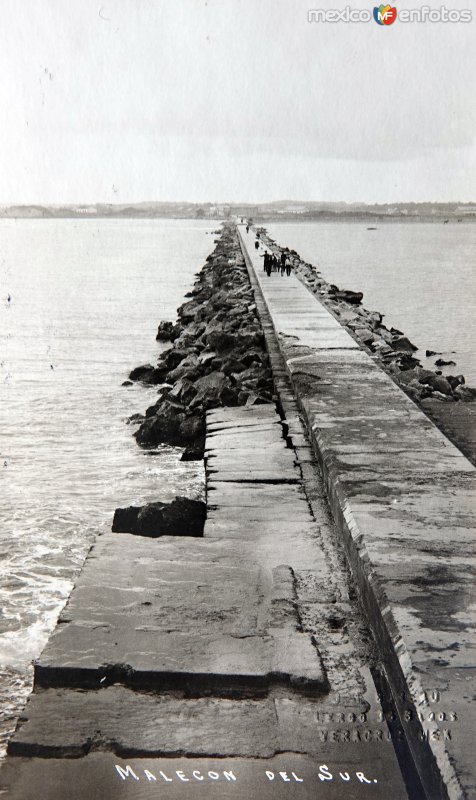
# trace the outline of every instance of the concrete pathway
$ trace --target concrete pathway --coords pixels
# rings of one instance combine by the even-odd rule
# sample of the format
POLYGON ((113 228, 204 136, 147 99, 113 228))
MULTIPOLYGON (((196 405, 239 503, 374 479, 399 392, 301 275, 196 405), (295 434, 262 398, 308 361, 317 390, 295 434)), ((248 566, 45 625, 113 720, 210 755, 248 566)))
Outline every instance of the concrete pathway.
POLYGON ((254 250, 254 234, 239 227, 252 278, 260 291, 295 393, 323 471, 333 515, 343 535, 347 554, 380 650, 405 732, 428 797, 475 797, 476 783, 472 743, 476 719, 474 702, 475 692, 474 538, 476 470, 381 369, 309 290, 293 274, 289 278, 274 272, 269 278, 263 271, 262 249, 254 250))
MULTIPOLYGON (((35 689, 9 747, 9 756, 0 776, 5 795, 12 800, 102 798, 145 798, 163 793, 177 798, 313 798, 317 795, 335 799, 371 797, 404 800, 407 795, 365 657, 343 625, 345 604, 319 544, 320 528, 307 500, 295 450, 287 446, 283 426, 273 405, 219 410, 208 413, 206 453, 208 516, 203 538, 165 537, 155 539, 123 533, 98 536, 56 629, 35 668, 35 689), (329 632, 334 624, 334 650, 330 658, 329 632)), ((359 613, 349 609, 349 621, 359 613)))

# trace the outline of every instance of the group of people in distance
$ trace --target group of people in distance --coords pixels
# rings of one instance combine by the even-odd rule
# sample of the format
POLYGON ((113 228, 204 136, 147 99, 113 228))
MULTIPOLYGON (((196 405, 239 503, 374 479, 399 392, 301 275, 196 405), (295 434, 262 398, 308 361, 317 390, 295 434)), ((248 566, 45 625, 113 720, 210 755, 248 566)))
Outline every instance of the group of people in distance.
MULTIPOLYGON (((265 252, 259 256, 264 259, 263 266, 264 270, 269 277, 272 272, 280 272, 282 277, 286 272, 286 276, 290 276, 292 269, 292 264, 289 257, 285 251, 281 251, 279 261, 275 254, 266 250, 265 252)), ((256 234, 256 238, 254 244, 257 251, 260 245, 260 234, 259 230, 256 234)), ((246 231, 248 234, 250 227, 249 222, 246 226, 246 231)))
POLYGON ((292 266, 288 258, 287 254, 282 250, 279 261, 276 255, 267 251, 261 256, 264 260, 264 270, 269 277, 272 272, 281 272, 282 277, 285 273, 288 277, 291 274, 292 266))

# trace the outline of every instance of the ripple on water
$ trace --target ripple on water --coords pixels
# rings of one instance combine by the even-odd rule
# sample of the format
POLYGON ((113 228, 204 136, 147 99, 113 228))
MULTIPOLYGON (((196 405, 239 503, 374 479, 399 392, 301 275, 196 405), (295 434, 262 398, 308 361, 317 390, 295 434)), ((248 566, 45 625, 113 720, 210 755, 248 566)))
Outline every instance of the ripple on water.
POLYGON ((0 220, 1 273, 3 292, 12 296, 8 305, 0 296, 0 344, 3 352, 0 367, 0 458, 3 495, 0 515, 0 754, 3 750, 31 688, 33 660, 38 657, 71 590, 91 543, 97 535, 110 530, 115 507, 161 500, 170 501, 177 493, 197 498, 203 497, 203 464, 180 461, 181 450, 165 446, 147 452, 137 447, 126 419, 150 406, 157 396, 154 387, 121 386, 132 367, 155 360, 163 347, 153 340, 159 318, 175 318, 175 311, 214 244, 206 222, 139 220, 0 220))

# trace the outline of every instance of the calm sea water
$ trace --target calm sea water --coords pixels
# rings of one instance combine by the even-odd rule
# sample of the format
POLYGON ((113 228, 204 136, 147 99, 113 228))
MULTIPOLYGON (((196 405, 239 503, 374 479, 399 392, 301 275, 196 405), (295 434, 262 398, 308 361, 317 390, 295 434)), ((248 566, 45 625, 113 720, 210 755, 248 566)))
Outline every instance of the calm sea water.
POLYGON ((143 412, 156 396, 154 388, 120 386, 135 365, 154 361, 163 347, 154 341, 159 319, 175 319, 176 309, 211 249, 217 222, 146 220, 0 220, 0 470, 2 498, 0 515, 0 753, 31 686, 31 661, 40 654, 95 535, 110 529, 114 509, 119 505, 139 504, 158 499, 171 500, 178 493, 201 497, 203 483, 202 464, 180 462, 181 451, 163 446, 152 454, 138 448, 126 419, 135 412, 143 412))
POLYGON ((439 351, 456 362, 456 367, 447 368, 446 372, 465 375, 468 383, 476 387, 476 225, 468 223, 353 223, 338 222, 334 223, 296 223, 267 225, 270 234, 278 243, 296 250, 305 260, 318 266, 324 278, 340 287, 364 292, 363 304, 367 309, 385 314, 384 324, 401 329, 420 350, 416 355, 427 365, 434 368, 434 359, 425 360, 425 349, 439 351), (367 230, 368 225, 375 225, 378 230, 367 230))

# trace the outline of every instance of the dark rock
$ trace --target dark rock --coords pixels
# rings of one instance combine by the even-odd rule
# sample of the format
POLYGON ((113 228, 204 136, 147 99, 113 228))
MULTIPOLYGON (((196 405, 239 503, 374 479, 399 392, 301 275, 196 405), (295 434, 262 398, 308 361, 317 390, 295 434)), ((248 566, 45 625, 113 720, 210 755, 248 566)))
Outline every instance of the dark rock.
POLYGON ((134 381, 143 381, 152 374, 155 368, 149 364, 137 367, 130 372, 129 376, 129 380, 134 381))
POLYGON ((402 336, 393 340, 392 345, 393 348, 398 351, 411 353, 416 351, 418 348, 410 342, 409 338, 402 336))
POLYGON ((435 375, 431 377, 428 377, 425 381, 426 384, 430 385, 433 390, 442 394, 447 395, 452 395, 452 390, 451 385, 445 377, 435 375))
POLYGON ((392 333, 384 326, 381 325, 375 328, 375 333, 381 337, 388 345, 392 345, 394 337, 392 333))
POLYGON ((435 355, 440 355, 442 354, 437 351, 430 350, 426 349, 425 354, 427 358, 431 357, 435 355))
POLYGON ((455 366, 456 362, 452 360, 447 361, 441 358, 440 358, 435 361, 435 365, 439 367, 446 366, 455 366))
POLYGON ((221 402, 224 406, 233 407, 240 405, 239 399, 240 389, 236 386, 230 386, 226 385, 222 390, 220 394, 220 398, 221 402))
POLYGON ((153 538, 165 535, 178 536, 202 536, 206 515, 206 505, 202 502, 177 496, 172 503, 155 502, 139 507, 118 508, 115 512, 112 527, 113 532, 123 532, 143 535, 153 538))
POLYGON ((187 439, 184 440, 180 429, 181 425, 185 420, 185 413, 179 410, 180 407, 175 406, 167 400, 164 402, 160 402, 147 411, 147 417, 136 432, 135 436, 139 444, 147 445, 165 443, 181 446, 187 444, 187 439))
POLYGON ((181 461, 202 460, 204 457, 205 441, 205 437, 199 437, 197 440, 187 447, 185 449, 181 457, 181 461))
POLYGON ((199 370, 200 364, 198 358, 195 354, 191 354, 182 360, 178 366, 172 370, 169 371, 167 375, 167 379, 170 383, 174 383, 182 378, 186 377, 190 380, 195 380, 200 374, 199 370))
POLYGON ((466 402, 474 402, 476 399, 476 389, 469 387, 465 385, 460 385, 455 389, 454 393, 458 398, 466 402))
POLYGON ((363 292, 356 292, 349 290, 333 290, 333 293, 336 299, 355 305, 359 305, 362 301, 363 297, 363 292))
POLYGON ((158 385, 162 384, 168 380, 167 375, 167 370, 163 367, 156 367, 143 382, 153 385, 158 385))
POLYGON ((402 372, 398 377, 400 383, 409 384, 414 381, 420 382, 420 378, 424 372, 421 367, 416 366, 402 372))
POLYGON ((217 353, 214 351, 203 351, 198 357, 198 361, 201 366, 206 366, 212 362, 217 357, 217 353))
POLYGON ((419 361, 413 357, 408 353, 400 353, 399 351, 398 364, 399 368, 403 371, 410 369, 414 369, 415 367, 419 366, 419 361))
POLYGON ((262 364, 267 362, 267 357, 265 353, 261 350, 255 349, 251 349, 243 354, 240 359, 247 368, 253 363, 262 364))
POLYGON ((181 349, 176 348, 172 348, 164 352, 161 357, 167 372, 171 371, 178 367, 181 362, 190 355, 191 351, 187 348, 181 349))
POLYGON ((223 352, 239 345, 239 340, 236 335, 230 334, 222 329, 218 329, 210 332, 209 334, 205 334, 207 343, 210 348, 218 352, 223 352))
POLYGON ((120 385, 125 386, 132 386, 133 384, 133 382, 129 380, 126 380, 120 385))
POLYGON ((178 311, 178 315, 181 320, 182 324, 187 324, 193 321, 198 310, 199 306, 195 298, 179 307, 178 311))
POLYGON ((450 396, 444 393, 437 390, 434 390, 431 396, 433 400, 434 399, 442 401, 451 402, 453 398, 450 396))
POLYGON ((448 375, 446 378, 450 385, 453 390, 457 388, 458 386, 466 384, 465 383, 465 379, 463 375, 456 376, 448 375))
POLYGON ((139 413, 135 413, 128 418, 127 423, 129 424, 133 424, 142 423, 145 419, 144 415, 143 415, 139 413))
POLYGON ((428 382, 428 379, 432 379, 434 375, 434 374, 431 370, 421 369, 419 373, 418 379, 420 383, 425 384, 428 382))
POLYGON ((355 328, 354 332, 356 336, 360 341, 366 345, 369 345, 378 339, 373 332, 366 328, 362 327, 357 327, 359 328, 355 328))
POLYGON ((225 375, 229 377, 232 374, 237 374, 242 372, 246 369, 246 365, 242 361, 231 356, 223 361, 222 370, 225 375))
POLYGON ((208 404, 219 399, 220 394, 226 386, 230 385, 229 379, 227 377, 222 371, 214 371, 196 381, 195 386, 197 392, 195 402, 206 403, 209 408, 208 404))
POLYGON ((191 380, 184 378, 177 381, 170 392, 169 397, 179 401, 183 406, 187 406, 191 400, 196 396, 196 389, 194 384, 191 380))
POLYGON ((170 341, 173 335, 175 326, 172 321, 161 321, 158 327, 158 331, 156 336, 156 340, 161 341, 170 341))
POLYGON ((204 412, 210 408, 226 405, 236 406, 247 402, 269 402, 272 398, 273 386, 264 345, 264 336, 257 316, 254 295, 235 235, 225 229, 226 233, 218 240, 216 249, 196 278, 193 290, 187 294, 191 299, 183 304, 178 311, 180 322, 175 326, 164 321, 159 327, 160 336, 165 338, 177 332, 173 347, 163 353, 156 368, 148 366, 142 370, 141 377, 145 382, 162 384, 163 388, 158 401, 148 409, 135 435, 139 443, 147 447, 163 443, 185 447, 184 459, 203 457, 205 426, 204 412))
POLYGON ((194 414, 196 415, 191 415, 182 420, 179 427, 179 431, 180 443, 185 445, 199 437, 205 435, 205 419, 203 414, 194 414))
POLYGON ((377 312, 370 312, 368 316, 369 321, 372 325, 375 329, 376 328, 380 327, 383 319, 384 314, 383 316, 381 313, 377 312))

